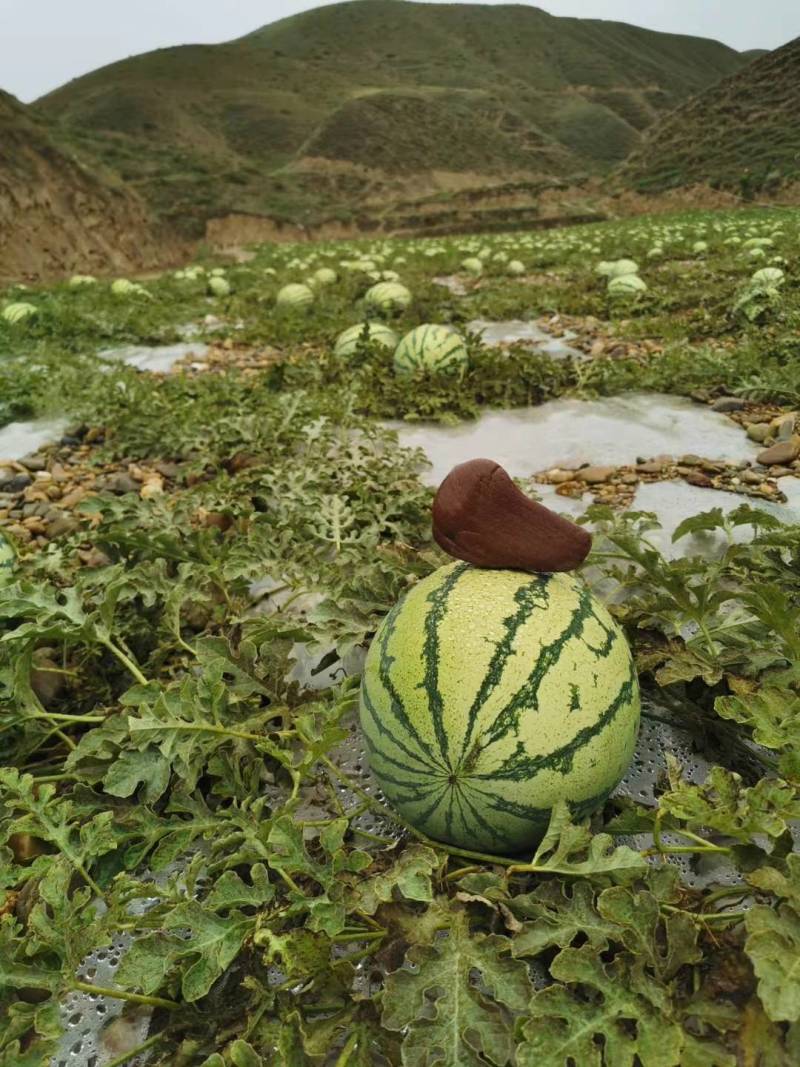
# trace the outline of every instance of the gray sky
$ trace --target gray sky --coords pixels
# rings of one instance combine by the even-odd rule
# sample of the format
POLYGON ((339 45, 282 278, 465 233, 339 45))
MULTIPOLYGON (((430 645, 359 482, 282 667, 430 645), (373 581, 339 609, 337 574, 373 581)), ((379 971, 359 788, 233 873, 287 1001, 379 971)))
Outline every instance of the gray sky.
MULTIPOLYGON (((319 5, 312 0, 0 0, 0 86, 27 102, 77 76, 124 57, 161 47, 185 43, 217 42, 238 37, 265 24, 319 5)), ((658 30, 712 37, 739 49, 774 48, 800 34, 800 0, 542 0, 537 5, 553 14, 613 19, 658 30)))

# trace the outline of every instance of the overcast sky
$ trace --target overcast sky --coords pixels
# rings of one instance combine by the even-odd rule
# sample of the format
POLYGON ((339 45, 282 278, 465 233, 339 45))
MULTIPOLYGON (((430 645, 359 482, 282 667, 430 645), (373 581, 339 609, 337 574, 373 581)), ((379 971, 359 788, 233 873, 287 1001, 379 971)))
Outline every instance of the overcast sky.
MULTIPOLYGON (((0 0, 0 86, 27 102, 77 76, 124 57, 161 47, 185 43, 217 42, 238 37, 265 24, 321 4, 308 0, 0 0)), ((800 34, 800 0, 544 0, 536 5, 553 14, 613 19, 658 30, 713 37, 741 50, 757 47, 774 48, 800 34)))

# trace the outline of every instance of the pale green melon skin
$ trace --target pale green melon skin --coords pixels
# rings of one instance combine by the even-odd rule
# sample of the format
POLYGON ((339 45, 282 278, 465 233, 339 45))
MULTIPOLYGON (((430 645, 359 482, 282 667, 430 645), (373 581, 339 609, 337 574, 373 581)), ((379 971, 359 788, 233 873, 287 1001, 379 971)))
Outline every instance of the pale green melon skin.
POLYGON ((284 310, 303 310, 309 307, 314 301, 314 293, 308 286, 297 283, 291 283, 280 289, 276 298, 276 305, 284 310))
POLYGON ((468 363, 468 353, 460 336, 450 327, 434 324, 424 324, 417 327, 404 336, 397 347, 394 357, 395 372, 399 374, 409 374, 421 369, 436 373, 453 371, 468 363))
POLYGON ((393 315, 398 314, 408 308, 412 300, 412 296, 409 290, 399 283, 391 281, 384 281, 373 285, 366 293, 364 299, 367 309, 371 312, 378 315, 393 315))
POLYGON ((627 641, 606 610, 579 577, 570 574, 536 575, 516 571, 483 569, 452 562, 417 584, 384 620, 370 648, 361 682, 360 721, 372 772, 387 798, 404 819, 432 838, 476 851, 511 854, 533 847, 544 832, 554 802, 565 798, 578 818, 599 807, 622 778, 633 757, 639 727, 640 703, 637 677, 627 641))
MULTIPOLYGON (((342 332, 336 339, 334 351, 338 357, 348 357, 353 355, 357 352, 358 346, 364 332, 365 323, 358 323, 342 332)), ((378 321, 371 321, 366 324, 369 336, 369 341, 385 348, 394 348, 398 342, 397 334, 388 326, 378 321)))

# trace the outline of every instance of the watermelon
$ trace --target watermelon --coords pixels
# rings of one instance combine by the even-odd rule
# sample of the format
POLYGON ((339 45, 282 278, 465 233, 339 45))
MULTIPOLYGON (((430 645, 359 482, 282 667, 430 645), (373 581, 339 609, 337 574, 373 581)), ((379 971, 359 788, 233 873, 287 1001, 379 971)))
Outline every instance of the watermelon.
POLYGON ((69 287, 75 289, 86 287, 97 283, 95 276, 75 274, 69 279, 69 287))
POLYGON ((635 296, 646 291, 648 287, 644 281, 637 274, 629 274, 610 278, 608 285, 608 291, 609 295, 617 297, 628 297, 635 296))
POLYGON ((24 302, 9 303, 2 312, 2 318, 11 325, 19 324, 34 318, 37 314, 37 309, 34 305, 24 302))
POLYGON ((6 584, 12 580, 13 572, 16 562, 16 551, 11 541, 0 530, 0 586, 6 584))
POLYGON ((218 275, 213 275, 209 278, 207 287, 210 295, 218 297, 226 297, 230 295, 232 290, 229 281, 225 278, 218 275))
POLYGON ((304 310, 310 306, 314 299, 314 293, 308 286, 301 284, 289 284, 282 287, 279 291, 276 298, 276 303, 278 307, 284 310, 304 310))
POLYGON ((624 774, 634 754, 640 711, 637 675, 626 638, 580 577, 570 573, 545 574, 483 569, 457 561, 439 569, 412 588, 383 621, 368 652, 361 683, 360 722, 372 771, 385 796, 403 818, 429 837, 483 852, 514 853, 532 847, 544 832, 554 802, 565 798, 577 819, 600 807, 624 774))
POLYGON ((507 267, 507 273, 512 276, 520 276, 526 274, 526 269, 524 263, 519 260, 515 259, 508 262, 507 267))
POLYGON ((407 374, 423 369, 433 373, 452 371, 468 363, 468 352, 461 337, 452 327, 435 324, 424 324, 417 327, 404 336, 397 347, 394 356, 394 367, 397 374, 407 374))
POLYGON ((483 271, 483 263, 478 257, 470 257, 464 260, 463 259, 461 266, 463 270, 476 276, 479 276, 483 271))
POLYGON ((135 292, 137 288, 136 284, 127 279, 122 278, 114 281, 111 286, 111 293, 118 296, 123 296, 131 294, 135 292))
POLYGON ((334 351, 336 356, 347 357, 355 355, 359 343, 365 336, 366 329, 366 340, 386 348, 395 348, 398 343, 398 337, 390 327, 381 322, 372 321, 365 323, 359 323, 343 331, 336 339, 334 351))
POLYGON ((396 282, 384 281, 372 286, 365 294, 365 301, 367 308, 377 314, 389 315, 401 312, 410 305, 412 297, 410 291, 404 286, 396 282))
POLYGON ((323 267, 316 270, 312 276, 314 284, 320 286, 328 286, 336 283, 338 279, 336 272, 329 268, 323 267))

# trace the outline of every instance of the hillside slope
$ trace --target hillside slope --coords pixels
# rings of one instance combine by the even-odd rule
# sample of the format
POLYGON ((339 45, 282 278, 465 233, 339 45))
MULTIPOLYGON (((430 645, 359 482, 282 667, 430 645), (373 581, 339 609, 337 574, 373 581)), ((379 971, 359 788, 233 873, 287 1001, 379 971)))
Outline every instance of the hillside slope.
POLYGON ((620 170, 620 180, 642 191, 658 191, 703 182, 751 196, 764 190, 773 191, 783 182, 800 180, 800 37, 775 51, 762 55, 746 68, 688 101, 651 129, 643 143, 620 170))
POLYGON ((346 214, 402 196, 418 195, 496 180, 539 179, 600 172, 625 158, 641 139, 642 131, 690 94, 741 68, 748 59, 718 42, 650 31, 619 23, 554 17, 534 7, 411 3, 394 0, 351 0, 287 18, 227 44, 164 49, 120 62, 73 81, 37 102, 39 112, 55 122, 63 142, 93 153, 133 183, 162 214, 194 234, 201 232, 205 219, 232 211, 268 211, 278 217, 310 222, 328 210, 346 214))
POLYGON ((27 109, 14 98, 0 90, 0 281, 39 280, 72 271, 130 270, 154 265, 170 253, 169 245, 156 240, 148 211, 141 201, 118 184, 105 181, 56 148, 42 123, 31 119, 27 109))

